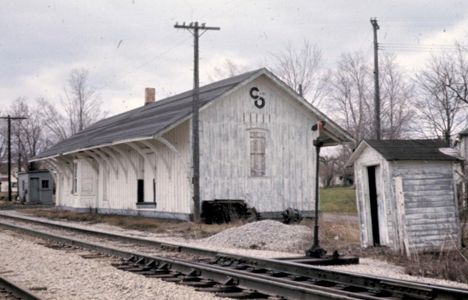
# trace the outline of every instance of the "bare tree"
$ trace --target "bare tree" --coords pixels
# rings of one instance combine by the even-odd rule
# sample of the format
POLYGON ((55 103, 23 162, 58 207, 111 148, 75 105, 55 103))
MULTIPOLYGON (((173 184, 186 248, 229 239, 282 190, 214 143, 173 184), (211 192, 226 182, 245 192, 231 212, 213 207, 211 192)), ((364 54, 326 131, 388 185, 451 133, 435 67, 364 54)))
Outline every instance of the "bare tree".
POLYGON ((297 92, 303 94, 312 105, 319 106, 324 94, 324 81, 328 74, 323 69, 323 62, 321 50, 315 45, 306 40, 304 40, 302 47, 297 51, 291 44, 287 44, 282 52, 278 54, 272 54, 273 60, 271 67, 275 74, 278 76, 287 84, 297 92))
POLYGON ((335 181, 335 177, 336 175, 337 177, 339 164, 337 155, 322 155, 320 158, 320 175, 319 173, 322 183, 323 187, 330 187, 334 185, 335 181))
POLYGON ((447 82, 447 86, 455 93, 457 100, 468 104, 468 58, 466 54, 468 50, 467 47, 457 42, 455 45, 455 54, 450 55, 450 59, 455 61, 454 71, 455 75, 452 81, 447 82))
POLYGON ((395 56, 389 55, 385 55, 382 57, 381 68, 381 74, 382 74, 380 83, 381 89, 381 120, 382 136, 386 139, 396 139, 403 138, 409 131, 412 126, 412 117, 414 114, 412 107, 414 100, 414 96, 413 91, 414 87, 405 77, 403 72, 397 64, 395 56))
POLYGON ((234 62, 234 61, 228 58, 227 57, 222 64, 214 68, 213 73, 211 76, 209 76, 210 81, 214 81, 224 79, 226 78, 235 76, 245 72, 249 71, 246 65, 234 62))
POLYGON ((357 52, 350 54, 343 54, 338 62, 337 68, 333 73, 330 81, 331 85, 330 102, 334 104, 333 110, 338 121, 353 137, 358 142, 364 138, 372 136, 373 128, 373 123, 372 119, 373 113, 373 98, 370 85, 372 82, 370 70, 362 54, 357 52))
MULTIPOLYGON (((365 59, 363 54, 359 52, 342 54, 336 70, 332 72, 330 83, 330 97, 329 102, 333 104, 329 113, 334 115, 342 126, 349 131, 357 142, 365 138, 372 138, 374 131, 374 93, 371 64, 365 59)), ((381 72, 381 117, 382 139, 396 139, 403 138, 411 128, 412 105, 413 101, 412 86, 405 78, 404 74, 396 63, 395 58, 391 56, 383 56, 381 72)))
POLYGON ((64 88, 65 92, 66 100, 64 104, 64 108, 68 118, 71 134, 74 134, 82 130, 99 119, 102 115, 100 99, 97 97, 96 90, 91 87, 88 81, 89 72, 84 69, 76 69, 71 71, 68 81, 68 88, 64 88))
POLYGON ((63 114, 59 112, 55 105, 43 98, 37 100, 40 108, 40 112, 42 116, 43 125, 47 130, 48 134, 46 143, 51 144, 65 139, 71 135, 71 131, 68 126, 66 119, 63 114))
POLYGON ((30 105, 26 98, 19 98, 10 106, 10 114, 16 116, 21 116, 27 119, 12 122, 12 152, 18 163, 19 169, 27 170, 28 160, 36 155, 45 148, 46 144, 42 122, 41 115, 37 107, 30 105))
POLYGON ((45 99, 40 100, 42 112, 44 119, 44 125, 53 137, 54 142, 62 140, 76 133, 81 131, 93 123, 104 117, 106 113, 102 111, 101 107, 102 103, 96 91, 89 83, 89 72, 84 69, 76 69, 71 71, 68 80, 68 85, 64 89, 65 99, 61 101, 62 111, 45 99))
POLYGON ((468 66, 464 52, 460 47, 455 53, 445 52, 439 55, 434 55, 424 69, 416 74, 415 78, 420 97, 418 99, 418 110, 422 123, 422 130, 428 132, 433 136, 444 139, 450 144, 451 137, 466 125, 465 107, 463 105, 467 103, 467 94, 466 79, 468 75, 468 66))

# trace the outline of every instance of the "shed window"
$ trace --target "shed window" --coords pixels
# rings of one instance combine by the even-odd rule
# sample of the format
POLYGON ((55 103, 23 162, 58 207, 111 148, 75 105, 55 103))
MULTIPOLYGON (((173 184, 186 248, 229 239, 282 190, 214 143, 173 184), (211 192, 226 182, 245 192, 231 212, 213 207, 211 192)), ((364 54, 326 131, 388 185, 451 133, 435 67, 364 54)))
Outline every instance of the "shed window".
POLYGON ((73 168, 72 185, 72 192, 73 194, 77 193, 78 177, 78 173, 77 168, 78 170, 78 166, 77 162, 73 162, 73 168))
POLYGON ((266 150, 266 133, 263 131, 250 131, 250 171, 251 169, 250 175, 254 177, 266 176, 265 148, 266 150))
POLYGON ((49 187, 49 181, 47 180, 42 180, 41 183, 42 189, 48 189, 49 187))

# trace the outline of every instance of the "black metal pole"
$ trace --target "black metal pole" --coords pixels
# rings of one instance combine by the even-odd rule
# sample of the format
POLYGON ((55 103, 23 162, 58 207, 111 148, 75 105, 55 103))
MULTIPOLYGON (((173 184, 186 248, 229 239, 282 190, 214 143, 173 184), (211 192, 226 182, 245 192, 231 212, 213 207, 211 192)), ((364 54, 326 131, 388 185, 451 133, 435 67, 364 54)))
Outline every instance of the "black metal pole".
POLYGON ((314 144, 316 148, 316 160, 315 181, 315 211, 314 238, 314 242, 313 247, 319 247, 319 164, 320 164, 319 160, 320 154, 321 144, 317 143, 317 139, 316 141, 315 139, 314 144))
POLYGON ((320 150, 323 145, 323 141, 320 140, 320 138, 314 139, 314 145, 316 149, 316 154, 315 177, 315 209, 314 232, 314 239, 312 247, 306 251, 306 256, 312 257, 319 258, 323 257, 326 253, 324 249, 320 247, 319 238, 319 168, 320 150))
POLYGON ((8 163, 7 161, 8 169, 8 200, 11 201, 12 201, 12 191, 11 172, 11 118, 9 114, 7 117, 8 137, 8 141, 7 145, 8 149, 8 163))

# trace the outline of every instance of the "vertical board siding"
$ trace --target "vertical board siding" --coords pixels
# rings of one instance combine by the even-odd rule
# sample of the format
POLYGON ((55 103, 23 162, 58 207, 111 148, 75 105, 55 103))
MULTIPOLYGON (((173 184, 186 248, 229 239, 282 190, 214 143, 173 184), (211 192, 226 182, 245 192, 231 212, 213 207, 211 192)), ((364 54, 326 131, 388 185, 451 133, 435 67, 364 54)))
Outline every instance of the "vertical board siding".
POLYGON ((128 161, 122 158, 123 165, 127 168, 127 175, 119 163, 111 157, 107 157, 117 170, 117 172, 103 160, 98 164, 98 174, 84 159, 78 159, 78 193, 74 195, 71 192, 71 176, 67 181, 62 175, 58 175, 59 180, 57 191, 57 205, 76 208, 98 208, 116 210, 137 210, 137 179, 144 179, 144 202, 153 202, 153 178, 156 180, 156 208, 140 210, 146 210, 190 214, 192 209, 191 198, 191 190, 189 182, 190 174, 190 166, 189 123, 188 121, 178 126, 163 136, 178 150, 183 160, 164 144, 155 140, 149 140, 157 149, 159 156, 155 155, 152 151, 146 148, 144 159, 134 150, 129 147, 120 145, 119 148, 123 150, 139 171, 136 175, 128 161), (155 161, 156 167, 156 179, 151 167, 155 161), (169 169, 163 161, 168 161, 169 169))
POLYGON ((201 200, 228 199, 239 199, 244 200, 260 212, 279 212, 289 207, 309 211, 314 210, 314 179, 315 149, 313 145, 314 133, 310 128, 318 119, 294 99, 265 78, 261 77, 237 91, 218 100, 201 111, 200 116, 201 123, 200 142, 200 172, 201 200), (264 130, 266 137, 265 159, 266 163, 266 176, 251 177, 250 162, 250 130, 264 130), (257 86, 265 99, 265 106, 259 110, 248 93, 253 86, 257 86))
POLYGON ((458 228, 457 221, 458 216, 453 181, 453 171, 451 162, 393 162, 393 176, 401 176, 403 183, 403 189, 405 202, 406 220, 406 229, 408 236, 410 247, 426 249, 437 248, 442 246, 449 247, 453 247, 457 245, 458 241, 458 228))

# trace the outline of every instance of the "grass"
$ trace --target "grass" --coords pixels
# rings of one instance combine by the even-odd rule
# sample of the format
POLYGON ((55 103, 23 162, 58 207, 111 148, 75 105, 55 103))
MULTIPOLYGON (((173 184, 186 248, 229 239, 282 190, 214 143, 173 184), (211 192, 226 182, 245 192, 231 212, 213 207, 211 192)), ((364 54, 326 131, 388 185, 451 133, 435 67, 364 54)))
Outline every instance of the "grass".
POLYGON ((198 224, 191 222, 172 220, 167 220, 152 218, 148 218, 137 216, 131 216, 111 215, 88 213, 83 213, 53 209, 24 209, 23 211, 38 217, 42 217, 50 219, 82 222, 86 222, 92 224, 103 223, 110 225, 117 226, 127 229, 142 230, 158 233, 163 233, 175 236, 181 236, 187 238, 203 238, 215 234, 228 228, 239 226, 242 222, 235 222, 228 224, 198 224))
POLYGON ((357 213, 356 204, 356 200, 355 189, 351 187, 333 187, 331 188, 320 188, 320 200, 321 208, 322 212, 347 213, 357 213))

